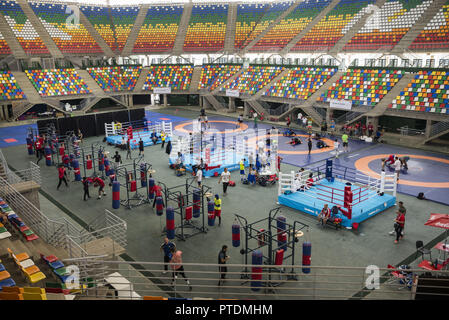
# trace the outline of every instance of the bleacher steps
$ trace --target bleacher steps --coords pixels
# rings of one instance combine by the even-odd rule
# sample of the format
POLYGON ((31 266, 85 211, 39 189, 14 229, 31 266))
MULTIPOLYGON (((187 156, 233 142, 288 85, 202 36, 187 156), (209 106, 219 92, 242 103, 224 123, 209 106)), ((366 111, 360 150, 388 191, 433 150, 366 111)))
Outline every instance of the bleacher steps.
POLYGON ((247 100, 246 102, 254 109, 259 116, 262 116, 267 117, 269 114, 265 108, 256 100, 247 100))
POLYGON ((233 75, 230 77, 224 82, 219 86, 212 91, 211 92, 212 95, 218 94, 223 87, 230 83, 239 76, 246 70, 243 66, 242 68, 233 75))
POLYGON ((98 32, 91 23, 81 10, 79 10, 80 18, 80 22, 86 29, 107 57, 114 57, 115 55, 111 48, 109 46, 98 32))
POLYGON ((121 56, 126 57, 131 55, 134 47, 135 42, 140 31, 147 14, 150 4, 142 4, 133 26, 128 37, 125 45, 121 53, 121 56))
POLYGON ((134 88, 133 93, 145 93, 141 91, 143 87, 147 78, 150 68, 148 67, 143 67, 138 79, 134 88))
POLYGON ((422 15, 409 30, 396 45, 392 50, 390 54, 400 54, 404 53, 417 37, 421 32, 438 12, 446 2, 448 0, 434 0, 427 9, 422 15))
POLYGON ((449 133, 449 120, 444 120, 446 121, 441 121, 431 126, 430 136, 423 141, 422 144, 424 144, 428 142, 436 139, 440 137, 449 133), (436 129, 435 132, 432 132, 434 128, 436 129))
POLYGON ((186 35, 189 24, 193 6, 194 5, 190 2, 184 4, 183 12, 181 17, 176 36, 172 52, 173 55, 179 55, 183 52, 183 48, 186 35))
POLYGON ((256 37, 244 47, 240 50, 239 54, 244 54, 246 53, 258 42, 275 26, 283 19, 296 9, 296 7, 303 1, 301 0, 297 0, 285 11, 275 20, 270 24, 269 24, 267 28, 263 31, 256 37))
POLYGON ((202 66, 198 66, 194 67, 194 68, 190 84, 189 91, 191 93, 198 93, 198 87, 201 75, 202 66))
POLYGON ((23 59, 27 57, 27 55, 15 36, 12 30, 9 26, 7 22, 2 13, 0 13, 0 31, 8 45, 11 51, 13 56, 17 59, 23 59))
POLYGON ((255 100, 260 98, 270 87, 276 83, 290 71, 292 69, 286 68, 281 72, 281 73, 272 80, 266 85, 254 94, 250 99, 251 100, 255 100))
POLYGON ((224 51, 228 54, 232 54, 235 50, 234 51, 235 37, 236 28, 237 8, 237 3, 229 3, 226 31, 224 46, 224 51))
POLYGON ((107 96, 105 92, 104 91, 92 77, 87 70, 81 69, 76 69, 76 71, 80 77, 84 80, 87 85, 89 89, 91 89, 93 94, 97 97, 105 97, 107 96))
POLYGON ((289 42, 280 52, 281 55, 284 55, 290 52, 290 51, 298 42, 300 40, 318 23, 341 1, 339 0, 333 0, 327 7, 320 11, 320 12, 308 25, 289 42))
MULTIPOLYGON (((370 17, 371 17, 374 12, 366 12, 346 33, 343 37, 338 40, 333 47, 329 50, 329 54, 333 55, 337 54, 343 50, 343 49, 346 45, 358 32, 366 23, 369 18, 370 17)), ((378 8, 380 8, 385 4, 386 0, 378 0, 374 5, 378 8)))
POLYGON ((63 58, 64 56, 54 42, 45 28, 41 21, 38 17, 34 12, 26 0, 15 0, 20 6, 28 18, 43 42, 52 56, 56 58, 63 58))

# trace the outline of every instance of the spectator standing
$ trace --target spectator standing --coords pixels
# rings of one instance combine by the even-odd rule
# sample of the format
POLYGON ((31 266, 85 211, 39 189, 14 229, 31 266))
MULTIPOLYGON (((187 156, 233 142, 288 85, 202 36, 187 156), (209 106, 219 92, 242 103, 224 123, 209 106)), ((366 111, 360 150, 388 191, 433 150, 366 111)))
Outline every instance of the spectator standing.
MULTIPOLYGON (((398 217, 400 213, 406 215, 406 211, 407 211, 402 201, 399 201, 398 204, 398 211, 396 213, 398 217)), ((393 230, 389 232, 390 235, 394 235, 396 231, 395 232, 395 227, 393 230)), ((401 235, 404 236, 404 230, 402 230, 401 235)))
POLYGON ((175 249, 176 247, 174 243, 170 241, 169 240, 167 237, 165 237, 163 242, 160 247, 160 251, 164 253, 164 271, 161 273, 166 274, 168 269, 168 264, 172 258, 172 249, 175 249))
POLYGON ((226 262, 230 258, 227 254, 227 246, 225 245, 223 245, 218 255, 218 260, 220 277, 218 284, 219 287, 224 281, 225 280, 227 271, 226 262))
POLYGON ((402 232, 404 230, 405 222, 405 214, 402 212, 398 211, 398 215, 395 220, 395 226, 396 236, 396 240, 393 242, 397 244, 401 238, 402 239, 403 239, 402 232))
POLYGON ((224 168, 224 170, 219 179, 218 183, 219 185, 221 181, 223 185, 223 195, 227 195, 227 189, 229 184, 230 178, 230 173, 227 168, 224 168))

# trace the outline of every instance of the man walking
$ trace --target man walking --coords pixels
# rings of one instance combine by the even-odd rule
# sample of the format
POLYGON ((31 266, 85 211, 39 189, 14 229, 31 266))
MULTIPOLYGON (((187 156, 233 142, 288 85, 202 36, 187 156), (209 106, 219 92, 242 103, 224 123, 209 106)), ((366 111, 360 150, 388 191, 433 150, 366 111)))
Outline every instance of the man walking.
POLYGON ((308 152, 309 156, 311 154, 312 146, 313 145, 312 142, 311 138, 309 136, 308 141, 308 152))
POLYGON ((127 150, 126 160, 127 159, 132 159, 131 154, 131 150, 130 141, 128 138, 126 146, 127 150))
POLYGON ((68 186, 68 184, 66 178, 67 176, 65 167, 62 165, 61 164, 58 168, 58 172, 59 182, 57 188, 58 191, 62 182, 64 182, 67 188, 68 186))
MULTIPOLYGON (((396 213, 398 217, 400 213, 401 213, 405 215, 407 210, 406 209, 404 206, 402 201, 399 201, 398 204, 398 211, 396 213)), ((395 232, 395 227, 393 230, 389 232, 390 235, 394 235, 396 231, 395 232)), ((402 230, 401 235, 404 236, 404 230, 402 230)))
POLYGON ((254 121, 254 129, 257 129, 257 124, 258 116, 256 112, 253 113, 254 121))
POLYGON ((396 219, 395 220, 396 241, 395 239, 394 243, 397 244, 401 238, 402 240, 403 238, 402 231, 403 231, 405 224, 405 215, 403 212, 399 212, 398 210, 398 215, 396 219))
POLYGON ((176 285, 175 284, 175 280, 177 279, 177 275, 178 273, 186 280, 188 287, 189 285, 189 290, 193 290, 188 279, 185 274, 184 269, 182 263, 182 251, 175 249, 177 248, 173 248, 171 249, 172 257, 170 261, 172 270, 173 270, 172 275, 172 286, 176 285))
POLYGON ((143 154, 144 154, 144 145, 142 140, 140 137, 139 144, 139 156, 143 154))
POLYGON ((226 254, 227 250, 227 246, 225 245, 223 245, 221 250, 218 255, 218 260, 220 277, 218 284, 219 287, 224 282, 226 275, 227 271, 226 262, 230 257, 226 254))
POLYGON ((395 156, 394 169, 395 167, 395 172, 397 176, 397 182, 399 179, 400 172, 402 164, 402 163, 397 156, 396 158, 395 156))
POLYGON ((348 140, 349 138, 346 132, 342 135, 342 140, 344 152, 348 152, 348 140))
POLYGON ((227 195, 227 189, 229 184, 230 178, 230 172, 226 169, 228 168, 224 168, 224 170, 219 179, 218 184, 223 183, 223 195, 227 195))
POLYGON ((165 237, 163 242, 160 247, 160 251, 164 253, 164 271, 161 273, 166 274, 168 270, 168 264, 172 258, 172 249, 175 249, 176 247, 174 243, 169 241, 170 240, 166 237, 165 237))
POLYGON ((84 194, 83 198, 85 202, 86 200, 87 202, 86 197, 91 198, 89 192, 89 186, 90 180, 85 177, 84 176, 82 181, 83 185, 84 194))
POLYGON ((114 170, 116 171, 118 166, 120 165, 118 164, 122 164, 121 156, 117 150, 115 154, 113 157, 115 165, 114 166, 114 170))

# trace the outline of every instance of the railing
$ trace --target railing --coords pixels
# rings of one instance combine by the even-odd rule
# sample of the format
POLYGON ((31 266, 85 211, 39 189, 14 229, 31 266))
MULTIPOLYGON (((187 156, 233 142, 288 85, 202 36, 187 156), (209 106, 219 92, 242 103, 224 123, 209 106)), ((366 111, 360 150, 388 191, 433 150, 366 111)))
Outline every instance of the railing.
POLYGON ((50 219, 46 216, 27 199, 25 197, 12 187, 10 183, 4 179, 0 177, 0 196, 17 214, 26 224, 33 231, 42 239, 49 244, 59 247, 65 247, 65 239, 66 235, 71 235, 80 234, 80 231, 71 223, 67 220, 63 218, 56 220, 50 219))
MULTIPOLYGON (((64 259, 65 264, 78 266, 81 279, 89 278, 89 283, 83 279, 80 284, 91 285, 79 295, 109 299, 140 299, 144 296, 158 296, 176 298, 187 298, 196 300, 207 299, 250 299, 254 300, 279 299, 297 300, 326 299, 357 299, 372 300, 378 299, 399 300, 413 300, 419 287, 419 293, 432 298, 432 293, 422 293, 424 288, 430 289, 437 285, 438 277, 427 281, 434 281, 435 285, 420 285, 420 279, 430 272, 419 268, 402 269, 397 272, 404 277, 403 283, 392 274, 396 268, 379 268, 375 266, 363 267, 318 266, 300 265, 261 265, 227 264, 226 280, 218 286, 220 275, 218 264, 183 263, 185 274, 189 280, 189 284, 179 275, 172 285, 172 273, 162 274, 163 263, 153 262, 104 261, 98 258, 64 259), (252 279, 252 267, 260 268, 259 279, 252 279), (107 290, 106 283, 115 289, 117 295, 111 295, 107 290)), ((449 271, 430 271, 431 275, 439 277, 448 276, 449 271)), ((441 295, 449 296, 448 287, 438 287, 446 289, 441 295)))
POLYGON ((29 161, 29 169, 18 170, 12 171, 9 167, 7 162, 1 150, 0 151, 0 163, 5 171, 6 180, 11 184, 19 183, 29 181, 34 181, 38 184, 41 185, 41 179, 40 168, 36 163, 29 161))
POLYGON ((408 127, 408 126, 404 126, 397 129, 400 133, 402 135, 412 136, 423 135, 425 134, 425 130, 419 130, 411 128, 408 127))
POLYGON ((361 115, 363 113, 357 112, 346 112, 346 113, 334 120, 338 124, 343 124, 347 122, 349 122, 361 115))

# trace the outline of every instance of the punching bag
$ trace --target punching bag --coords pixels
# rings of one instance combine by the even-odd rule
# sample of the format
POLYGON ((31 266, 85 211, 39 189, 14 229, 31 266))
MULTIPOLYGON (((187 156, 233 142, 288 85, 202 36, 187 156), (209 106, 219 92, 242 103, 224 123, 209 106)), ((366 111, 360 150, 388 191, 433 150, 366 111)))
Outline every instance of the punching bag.
POLYGON ((119 209, 120 205, 120 185, 119 181, 113 181, 112 184, 112 208, 115 209, 119 209))
MULTIPOLYGON (((311 243, 309 242, 304 242, 303 245, 303 255, 302 262, 303 266, 310 266, 311 264, 311 243)), ((302 267, 302 272, 307 274, 310 273, 311 269, 306 267, 302 267)))
POLYGON ((171 240, 175 238, 175 228, 174 213, 174 209, 171 207, 167 207, 166 212, 166 230, 167 238, 171 240))
MULTIPOLYGON (((256 267, 252 266, 251 283, 251 290, 253 291, 259 291, 262 285, 261 281, 262 279, 262 268, 260 267, 256 267)), ((262 265, 262 261, 263 257, 262 252, 259 250, 255 250, 252 254, 252 265, 258 265, 262 265)))
POLYGON ((232 227, 232 243, 233 247, 239 247, 240 245, 240 225, 236 224, 233 224, 232 227))

